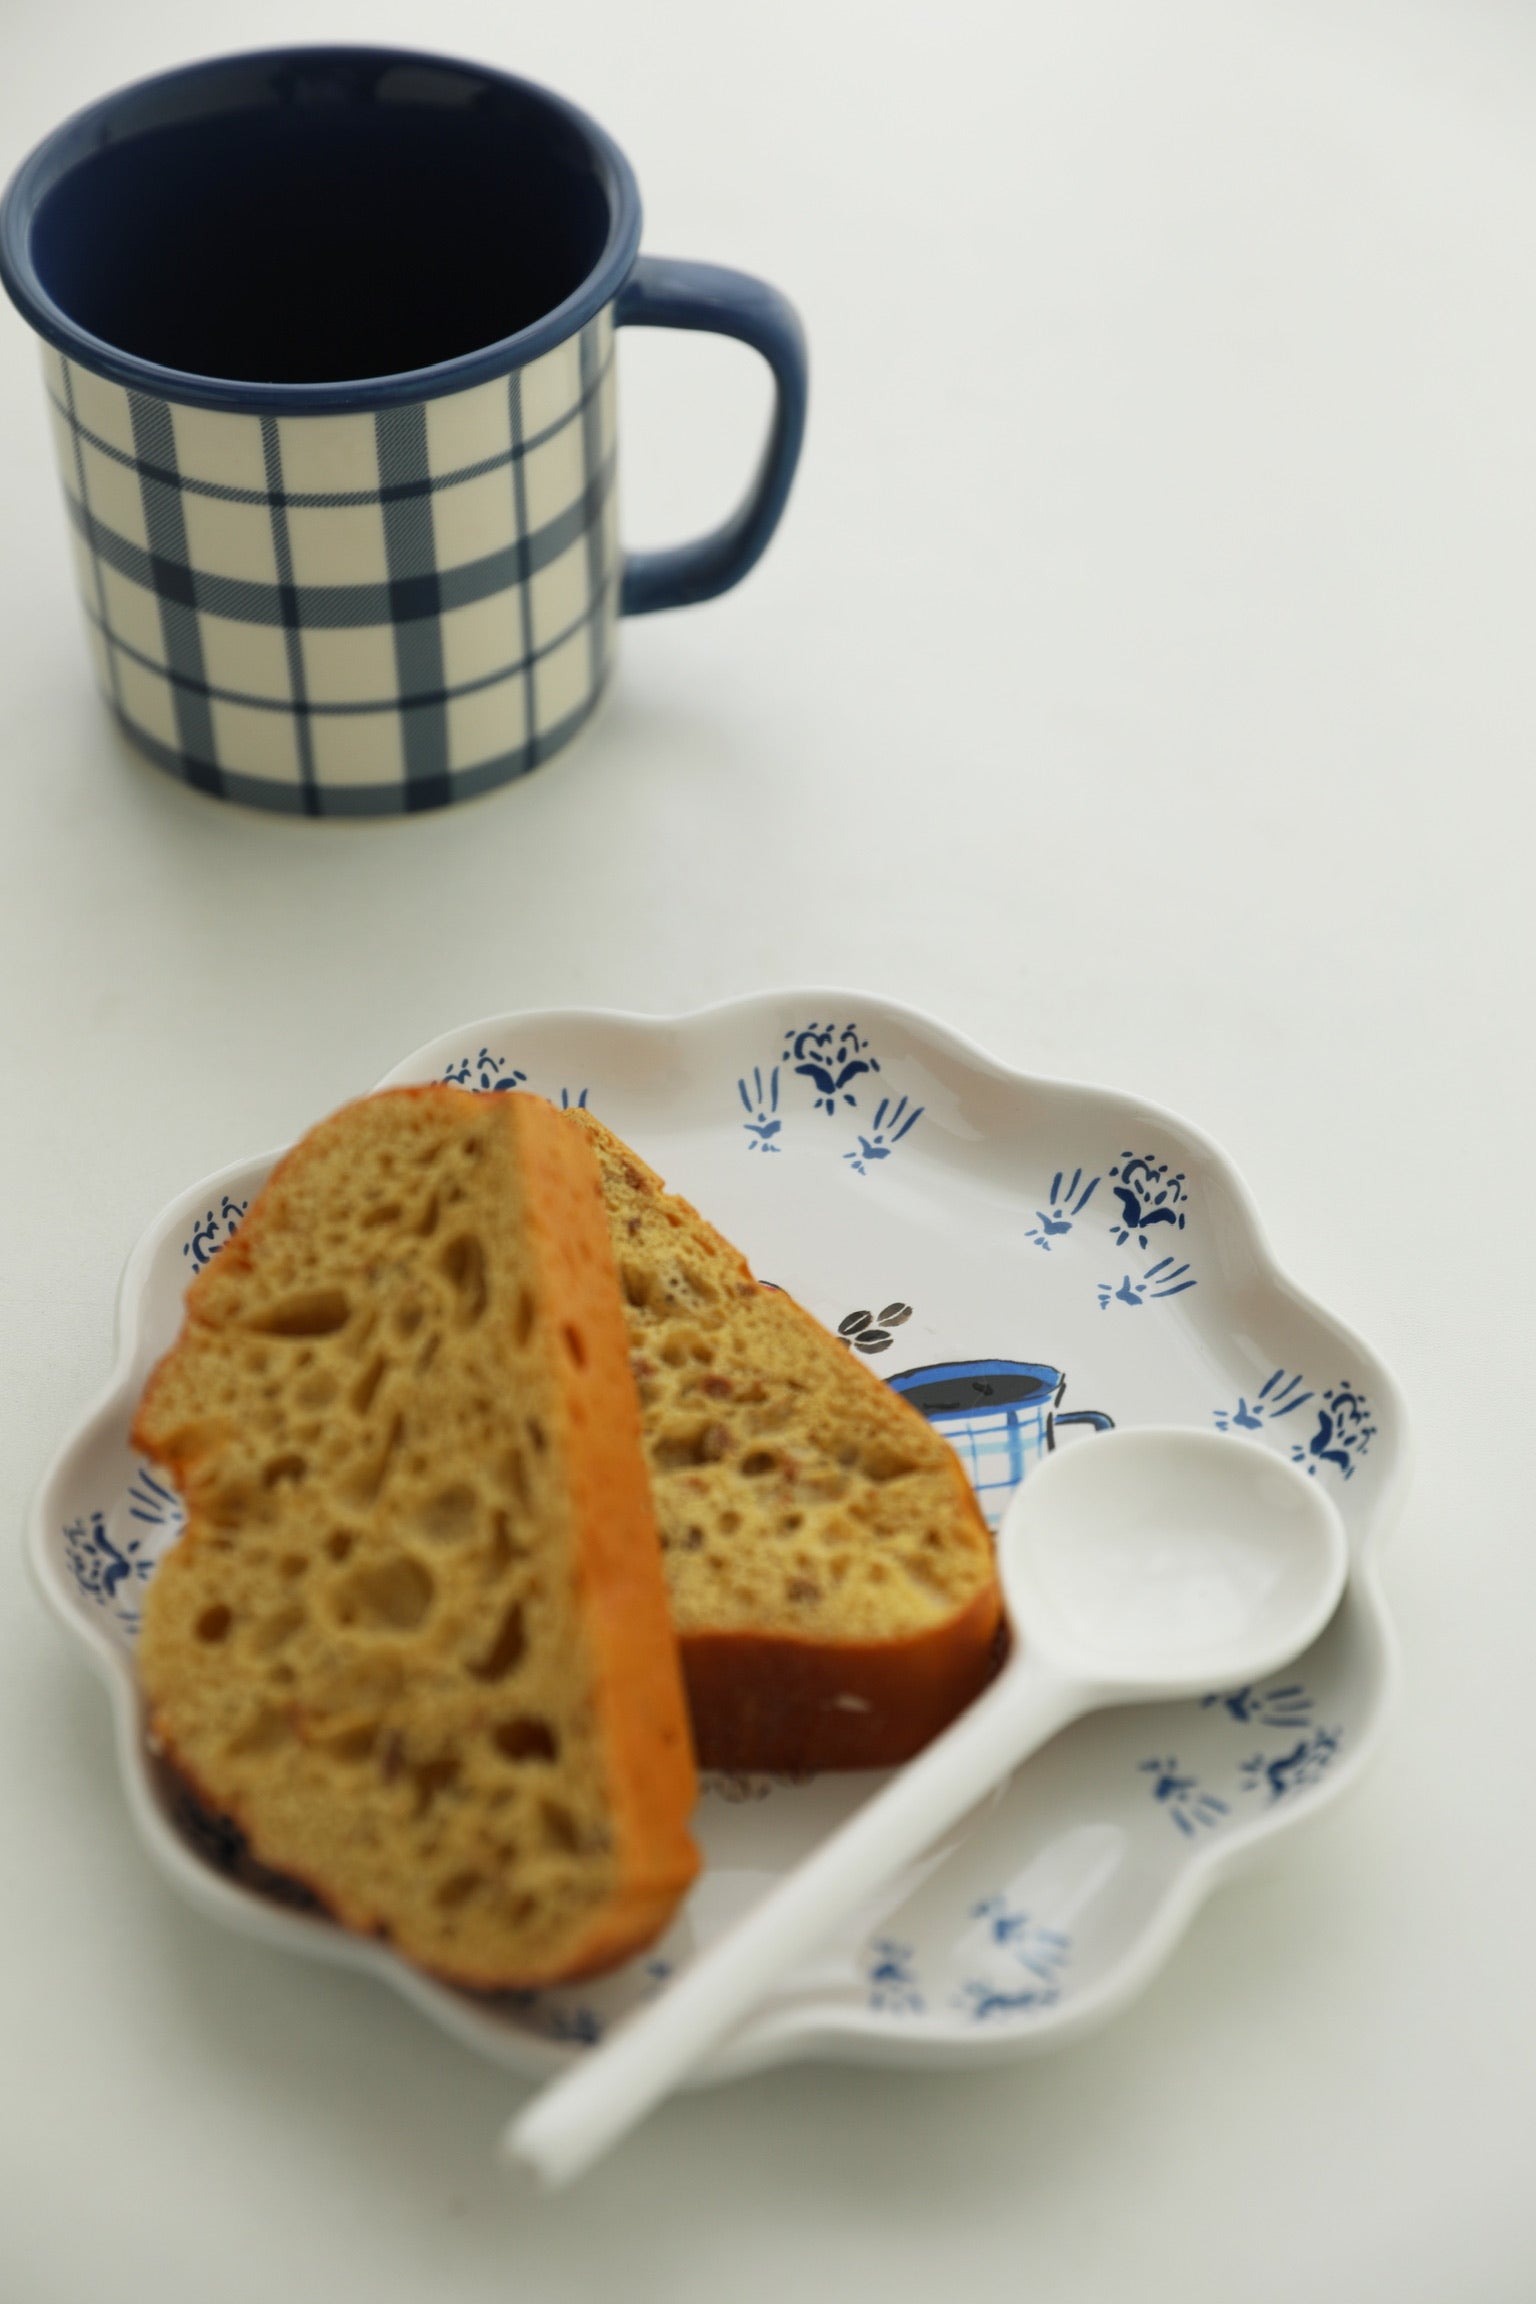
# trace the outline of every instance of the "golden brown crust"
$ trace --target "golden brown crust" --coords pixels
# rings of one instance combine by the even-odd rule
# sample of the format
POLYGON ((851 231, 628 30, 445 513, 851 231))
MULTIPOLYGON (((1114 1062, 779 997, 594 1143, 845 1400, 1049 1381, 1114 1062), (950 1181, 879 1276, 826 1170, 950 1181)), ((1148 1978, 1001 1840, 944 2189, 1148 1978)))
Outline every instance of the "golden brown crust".
POLYGON ((280 1163, 236 1236, 189 1291, 182 1335, 151 1377, 134 1428, 135 1444, 173 1475, 188 1505, 188 1527, 150 1585, 139 1661, 156 1737, 200 1804, 239 1827, 256 1862, 302 1883, 346 1926, 388 1936, 416 1964, 480 1989, 539 1985, 593 1973, 635 1951, 663 1926, 698 1867, 686 1826, 695 1780, 613 1265, 594 1166, 581 1141, 538 1099, 427 1088, 367 1099, 322 1124, 280 1163))
POLYGON ((695 1634, 681 1642, 685 1680, 701 1764, 716 1769, 790 1771, 890 1768, 913 1757, 981 1692, 998 1668, 1006 1635, 994 1593, 981 1592, 958 1617, 932 1631, 887 1643, 843 1643, 760 1639, 748 1634, 695 1634))
POLYGON ((958 1458, 936 1431, 784 1292, 763 1290, 740 1253, 588 1111, 569 1116, 596 1147, 625 1296, 633 1361, 699 1761, 705 1767, 803 1769, 890 1766, 912 1755, 975 1697, 996 1668, 1004 1618, 990 1537, 958 1458))
POLYGON ((629 1853, 621 1891, 570 1952, 570 1979, 613 1966, 659 1934, 700 1862, 686 1823, 698 1793, 690 1724, 660 1562, 659 1540, 649 1484, 633 1477, 642 1460, 638 1401, 629 1365, 628 1340, 596 1164, 580 1138, 541 1100, 521 1097, 528 1162, 526 1220, 569 1328, 583 1340, 580 1365, 567 1354, 559 1364, 570 1439, 578 1591, 593 1662, 594 1698, 601 1726, 616 1839, 629 1853))

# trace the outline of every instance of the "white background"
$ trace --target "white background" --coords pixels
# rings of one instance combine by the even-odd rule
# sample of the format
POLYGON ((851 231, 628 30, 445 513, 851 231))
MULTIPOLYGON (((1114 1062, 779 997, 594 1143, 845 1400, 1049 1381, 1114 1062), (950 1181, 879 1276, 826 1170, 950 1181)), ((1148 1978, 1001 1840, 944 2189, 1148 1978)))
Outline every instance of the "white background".
MULTIPOLYGON (((335 827, 261 818, 190 796, 128 753, 89 688, 31 341, 0 313, 0 1014, 3 1018, 3 1519, 14 1530, 48 1453, 108 1366, 115 1276, 141 1226, 185 1182, 295 1132, 443 1028, 515 1006, 595 1002, 663 1012, 795 980, 869 987, 928 1009, 1019 1065, 1141 1091, 1216 1133, 1249 1176, 1283 1261, 1397 1366, 1418 1425, 1419 1478, 1387 1568, 1408 1669, 1397 1727, 1367 1785, 1265 1878, 1220 1895, 1143 2001, 1094 2042, 1033 2063, 947 2078, 800 2067, 673 2104, 574 2196, 517 2198, 489 2157, 516 2090, 379 1989, 226 1937, 173 1902, 128 1829, 101 1694, 27 1588, 16 1540, 0 1553, 0 2292, 10 2304, 347 2304, 1014 2297, 1054 2304, 1528 2304, 1536 2289, 1531 1428, 1536 1146, 1530 1029, 1536 528, 1536 15, 1513 0, 564 0, 561 6, 294 0, 3 0, 0 159, 7 168, 64 113, 126 78, 200 53, 297 37, 387 37, 494 59, 570 92, 615 132, 641 176, 650 249, 755 268, 800 303, 814 351, 813 415, 802 475, 779 543, 731 599, 629 628, 614 701, 587 740, 522 786, 434 819, 335 827)), ((688 338, 623 344, 627 527, 647 542, 702 526, 740 485, 767 399, 749 354, 688 338)))

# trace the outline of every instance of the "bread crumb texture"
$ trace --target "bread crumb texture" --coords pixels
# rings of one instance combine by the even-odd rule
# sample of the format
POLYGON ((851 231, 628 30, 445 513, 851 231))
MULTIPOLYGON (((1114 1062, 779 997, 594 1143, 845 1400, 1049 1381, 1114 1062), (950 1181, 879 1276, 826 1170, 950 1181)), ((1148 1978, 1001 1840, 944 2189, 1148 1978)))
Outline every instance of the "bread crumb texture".
POLYGON ((200 1798, 238 1823, 260 1862, 306 1883, 335 1916, 443 1976, 485 1988, 538 1985, 611 1965, 658 1932, 698 1866, 685 1824, 696 1786, 617 1288, 591 1153, 541 1100, 437 1088, 370 1097, 323 1122, 281 1163, 236 1236, 189 1290, 182 1336, 150 1380, 134 1440, 178 1481, 190 1518, 147 1593, 139 1663, 153 1731, 200 1798))
POLYGON ((785 1293, 757 1282, 742 1256, 588 1111, 568 1115, 596 1147, 623 1296, 674 1622, 682 1640, 700 1759, 707 1766, 871 1765, 913 1750, 974 1695, 994 1665, 1001 1607, 991 1539, 958 1458, 940 1434, 785 1293), (750 1679, 779 1682, 741 1690, 746 1711, 734 1726, 702 1716, 701 1659, 710 1648, 712 1689, 728 1671, 730 1641, 750 1679))

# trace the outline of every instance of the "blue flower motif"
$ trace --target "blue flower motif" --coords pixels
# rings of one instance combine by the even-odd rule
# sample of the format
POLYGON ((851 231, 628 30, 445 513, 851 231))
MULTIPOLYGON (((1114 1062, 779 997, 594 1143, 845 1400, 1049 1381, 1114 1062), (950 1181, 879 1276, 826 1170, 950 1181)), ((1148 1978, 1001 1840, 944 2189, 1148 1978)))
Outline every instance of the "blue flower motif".
POLYGON ((1098 1284, 1099 1307, 1104 1310, 1112 1301, 1139 1308, 1148 1301, 1174 1296, 1197 1285, 1187 1262, 1176 1266, 1169 1255, 1147 1267, 1138 1280, 1127 1273, 1117 1285, 1109 1280, 1098 1284))
POLYGON ((545 2035, 553 2040, 584 2046, 594 2046, 603 2038, 604 2025, 596 2012, 589 2006, 582 2004, 572 2008, 553 2006, 546 2009, 545 2035))
POLYGON ((1313 1477, 1322 1465, 1332 1466, 1345 1481, 1351 1478, 1377 1432, 1369 1402, 1354 1385, 1342 1381, 1318 1396, 1314 1389, 1302 1389, 1303 1378, 1277 1367, 1252 1397, 1240 1394, 1234 1406, 1215 1408, 1212 1419, 1219 1430, 1256 1431, 1315 1402, 1315 1424, 1308 1440, 1292 1440, 1289 1456, 1313 1477))
POLYGON ((1217 1409, 1212 1413, 1218 1430, 1252 1431, 1292 1413, 1313 1399, 1313 1391, 1297 1389, 1304 1383, 1301 1376, 1277 1367, 1251 1399, 1240 1394, 1234 1407, 1217 1409))
POLYGON ((153 1572, 155 1554, 146 1552, 147 1536, 133 1536, 115 1543, 100 1509, 67 1524, 62 1532, 67 1563, 81 1591, 95 1602, 131 1636, 137 1633, 141 1619, 136 1594, 153 1572))
POLYGON ((1228 1810, 1228 1804, 1215 1795, 1201 1790, 1198 1777, 1180 1773, 1176 1756, 1150 1758, 1138 1764, 1139 1771, 1153 1776, 1151 1791, 1155 1801, 1164 1805, 1175 1827, 1186 1836, 1194 1837, 1201 1828, 1214 1829, 1228 1810))
POLYGON ((1200 1699, 1202 1709, 1221 1708, 1231 1720, 1239 1724, 1257 1723, 1284 1728, 1299 1726, 1307 1719, 1314 1707, 1314 1699, 1301 1682, 1293 1682, 1262 1690, 1251 1685, 1230 1691, 1207 1694, 1200 1699))
POLYGON ((451 1061, 444 1069, 443 1080, 479 1093, 501 1092, 515 1089, 526 1083, 527 1073, 508 1066, 507 1060, 493 1055, 483 1046, 474 1058, 463 1057, 456 1064, 451 1061))
POLYGON ((1069 1182, 1064 1183, 1064 1171, 1058 1171, 1052 1180, 1047 1207, 1036 1210, 1037 1222, 1024 1235, 1044 1251, 1049 1251, 1057 1239, 1071 1231, 1073 1221, 1086 1208, 1101 1180, 1097 1174, 1083 1187, 1083 1170, 1076 1168, 1069 1182))
POLYGON ((587 1109, 589 1090, 585 1085, 573 1099, 567 1087, 562 1087, 559 1093, 559 1110, 587 1109))
POLYGON ((1122 1153, 1120 1166, 1110 1168, 1109 1175, 1118 1180, 1111 1188, 1121 1210, 1120 1219, 1111 1223, 1110 1230, 1118 1245, 1124 1245, 1133 1237, 1144 1251, 1148 1246, 1151 1233, 1160 1226, 1182 1231, 1187 1218, 1182 1204, 1187 1197, 1185 1175, 1171 1172, 1171 1162, 1155 1162, 1151 1156, 1122 1153))
POLYGON ((792 1065, 796 1074, 809 1080, 815 1092, 812 1106, 833 1115, 839 1100, 851 1107, 858 1101, 850 1085, 860 1077, 877 1072, 881 1068, 855 1026, 813 1023, 787 1034, 781 1062, 792 1065))
POLYGON ((1343 1730, 1318 1727, 1287 1751, 1275 1756, 1256 1754, 1238 1769, 1244 1792, 1262 1788, 1267 1792, 1267 1806, 1314 1782, 1327 1769, 1339 1747, 1343 1730))
POLYGON ((177 1492, 158 1478, 147 1466, 141 1465, 127 1491, 131 1517, 155 1528, 168 1528, 178 1533, 185 1521, 185 1508, 177 1492))
POLYGON ((869 2008, 878 2012, 901 2014, 922 2013, 925 2003, 913 1969, 913 1947, 882 1936, 871 1941, 866 1957, 865 1970, 869 2008))
POLYGON ((217 1212, 212 1208, 198 1221, 189 1237, 182 1245, 182 1255, 191 1259, 194 1270, 201 1270, 234 1234, 250 1203, 235 1201, 226 1193, 217 1212))
POLYGON ((1060 1991, 1058 1986, 1032 1986, 1013 1991, 1002 1989, 980 1978, 966 1983, 955 1997, 954 2004, 977 2022, 1048 2008, 1060 1999, 1060 1991))
POLYGON ((907 1096, 903 1096, 893 1106, 889 1098, 883 1098, 877 1109, 869 1136, 858 1134, 856 1138, 857 1149, 842 1155, 856 1174, 867 1174, 867 1164, 886 1159, 922 1116, 925 1107, 909 1107, 907 1096))
POLYGON ((982 1923, 991 1942, 1008 1953, 1042 1985, 1054 1988, 1059 1984, 1059 1970, 1070 1961, 1071 1940, 1068 1934, 1039 1925, 1024 1908, 1011 1906, 1003 1894, 995 1894, 972 1907, 970 1917, 982 1923))
POLYGON ((749 1140, 748 1149, 777 1153, 782 1148, 774 1140, 781 1133, 782 1123, 778 1117, 779 1085, 779 1068, 775 1065, 770 1072, 765 1091, 761 1069, 754 1067, 750 1093, 745 1076, 737 1080, 738 1093, 748 1117, 744 1125, 749 1140))
POLYGON ((1292 1443, 1291 1457, 1313 1477, 1324 1464, 1334 1467, 1345 1481, 1353 1477, 1359 1461, 1366 1453, 1377 1431, 1366 1397, 1343 1381, 1324 1393, 1317 1409, 1317 1423, 1309 1441, 1292 1443))

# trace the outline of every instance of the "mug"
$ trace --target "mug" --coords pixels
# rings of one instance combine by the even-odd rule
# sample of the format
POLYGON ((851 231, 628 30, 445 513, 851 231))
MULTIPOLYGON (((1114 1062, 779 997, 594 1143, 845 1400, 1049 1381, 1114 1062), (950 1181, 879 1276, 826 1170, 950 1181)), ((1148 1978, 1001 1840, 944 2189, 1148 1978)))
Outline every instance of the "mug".
POLYGON ((962 1460, 988 1525, 996 1532, 1012 1494, 1030 1468, 1055 1449, 1057 1432, 1066 1425, 1087 1424, 1097 1431, 1112 1429, 1114 1419, 1098 1410, 1060 1410, 1066 1379, 1060 1371, 1047 1365, 991 1359, 929 1365, 904 1372, 887 1380, 945 1436, 962 1460))
POLYGON ((250 805, 322 817, 411 813, 471 797, 531 770, 570 742, 597 705, 612 662, 616 619, 711 598, 747 574, 776 528, 800 453, 807 387, 804 339, 792 306, 765 284, 720 267, 639 256, 640 201, 629 163, 603 131, 561 98, 488 66, 377 48, 302 48, 210 60, 132 85, 68 120, 24 161, 0 207, 0 277, 40 337, 92 651, 102 686, 128 736, 152 761, 201 792, 250 805), (624 557, 616 540, 614 331, 630 325, 713 331, 748 343, 768 361, 776 392, 769 439, 748 498, 722 528, 688 545, 624 557))

